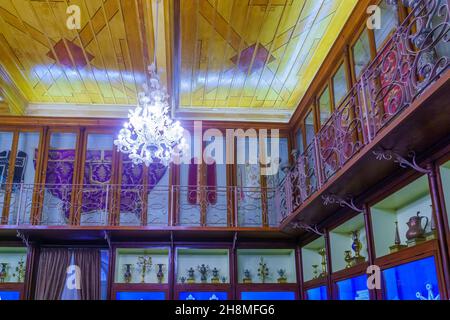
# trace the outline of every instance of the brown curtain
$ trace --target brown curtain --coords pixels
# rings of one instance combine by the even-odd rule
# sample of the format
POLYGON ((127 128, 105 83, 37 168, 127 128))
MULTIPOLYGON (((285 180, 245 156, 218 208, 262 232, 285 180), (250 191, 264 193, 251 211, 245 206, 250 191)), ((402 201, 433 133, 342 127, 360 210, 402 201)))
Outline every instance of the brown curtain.
POLYGON ((81 281, 80 300, 101 300, 101 257, 99 249, 91 249, 87 248, 85 249, 73 249, 74 257, 74 264, 80 267, 81 277, 81 281))
POLYGON ((40 251, 37 275, 36 280, 36 287, 35 300, 60 300, 65 285, 67 268, 70 263, 70 254, 68 248, 42 248, 40 251))

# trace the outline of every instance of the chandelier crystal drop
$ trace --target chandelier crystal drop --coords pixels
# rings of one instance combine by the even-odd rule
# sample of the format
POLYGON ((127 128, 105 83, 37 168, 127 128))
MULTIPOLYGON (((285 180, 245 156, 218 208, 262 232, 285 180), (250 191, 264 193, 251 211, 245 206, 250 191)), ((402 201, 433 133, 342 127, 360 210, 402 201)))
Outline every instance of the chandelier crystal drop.
POLYGON ((127 154, 135 165, 144 163, 147 167, 152 163, 156 162, 167 166, 175 154, 181 155, 182 151, 186 148, 186 144, 183 134, 184 130, 178 121, 174 122, 169 116, 169 110, 168 95, 164 87, 160 85, 160 80, 157 74, 155 64, 151 64, 148 69, 150 76, 149 85, 144 85, 144 92, 140 92, 138 96, 138 105, 135 110, 130 110, 128 116, 129 120, 120 131, 118 137, 114 142, 120 152, 127 154))

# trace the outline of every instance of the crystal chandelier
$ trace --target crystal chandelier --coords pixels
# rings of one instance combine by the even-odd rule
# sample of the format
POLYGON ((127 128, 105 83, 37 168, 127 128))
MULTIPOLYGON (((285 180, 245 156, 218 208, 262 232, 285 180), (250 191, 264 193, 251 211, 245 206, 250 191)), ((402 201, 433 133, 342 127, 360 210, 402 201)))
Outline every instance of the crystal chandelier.
MULTIPOLYGON (((186 143, 183 137, 184 129, 181 127, 179 122, 173 122, 169 115, 169 110, 168 95, 164 87, 160 85, 160 80, 156 70, 156 65, 154 63, 149 66, 148 70, 150 76, 148 84, 144 85, 144 92, 140 92, 138 96, 138 105, 135 110, 130 110, 128 116, 129 120, 120 131, 118 137, 114 142, 120 152, 127 154, 134 164, 139 164, 143 163, 147 166, 154 162, 162 163, 167 166, 176 153, 180 154, 186 147, 186 143)), ((156 26, 155 35, 155 46, 154 61, 156 61, 156 49, 158 29, 156 26)), ((157 1, 156 16, 158 18, 158 3, 157 1)))

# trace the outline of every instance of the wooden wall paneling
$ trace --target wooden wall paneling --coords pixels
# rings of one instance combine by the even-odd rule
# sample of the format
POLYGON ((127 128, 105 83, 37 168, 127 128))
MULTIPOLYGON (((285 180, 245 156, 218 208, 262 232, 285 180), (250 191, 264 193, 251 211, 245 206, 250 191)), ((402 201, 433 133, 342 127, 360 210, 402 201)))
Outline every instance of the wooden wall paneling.
MULTIPOLYGON (((10 202, 11 200, 12 186, 14 175, 16 158, 17 154, 19 135, 18 131, 12 131, 13 135, 12 143, 11 148, 9 160, 9 166, 7 179, 3 204, 1 224, 8 224, 9 218, 10 202)), ((20 215, 20 211, 16 214, 20 215)), ((18 219, 20 218, 18 215, 18 219)))

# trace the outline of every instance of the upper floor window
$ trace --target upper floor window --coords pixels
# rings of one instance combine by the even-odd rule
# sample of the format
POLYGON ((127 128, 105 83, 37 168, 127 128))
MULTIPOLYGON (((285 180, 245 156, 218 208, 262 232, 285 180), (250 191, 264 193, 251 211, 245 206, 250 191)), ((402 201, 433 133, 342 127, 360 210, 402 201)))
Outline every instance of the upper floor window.
POLYGON ((348 85, 347 80, 345 69, 345 65, 343 62, 333 77, 332 81, 333 87, 333 93, 334 105, 336 109, 347 93, 348 89, 348 85))
POLYGON ((381 12, 381 22, 380 29, 374 29, 375 44, 378 52, 381 49, 383 45, 390 36, 396 29, 398 25, 399 18, 398 13, 396 6, 385 3, 388 1, 384 0, 379 5, 381 12))
POLYGON ((320 121, 320 125, 324 125, 331 115, 331 109, 330 91, 328 85, 319 98, 319 103, 320 121))
POLYGON ((306 141, 305 147, 309 146, 312 142, 314 138, 315 134, 314 125, 314 116, 312 110, 307 114, 307 115, 304 120, 305 135, 306 141))
POLYGON ((360 36, 353 46, 352 51, 354 66, 355 77, 358 79, 362 74, 364 70, 371 61, 371 51, 368 30, 364 29, 360 36))

